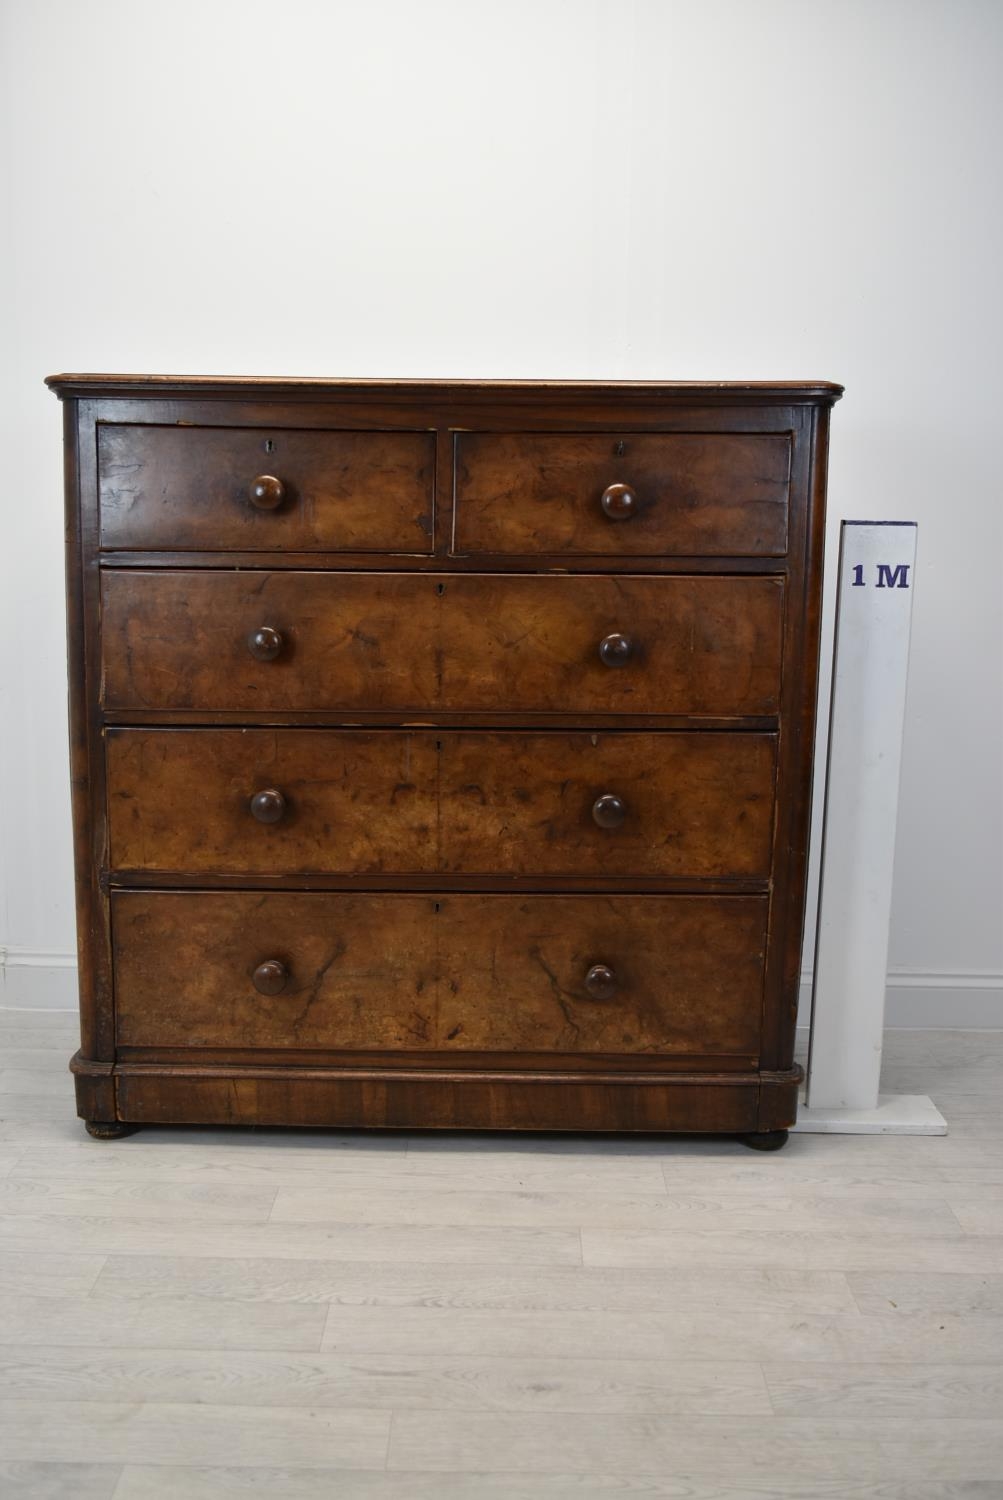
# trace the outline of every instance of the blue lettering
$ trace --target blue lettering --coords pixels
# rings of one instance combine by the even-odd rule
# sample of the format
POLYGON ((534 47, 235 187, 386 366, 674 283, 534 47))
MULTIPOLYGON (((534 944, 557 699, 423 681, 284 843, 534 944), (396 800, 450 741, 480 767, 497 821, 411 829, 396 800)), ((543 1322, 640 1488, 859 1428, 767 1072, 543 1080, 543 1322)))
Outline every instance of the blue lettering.
POLYGON ((893 568, 885 564, 879 564, 877 569, 878 575, 877 588, 909 588, 908 579, 909 565, 897 565, 893 568))

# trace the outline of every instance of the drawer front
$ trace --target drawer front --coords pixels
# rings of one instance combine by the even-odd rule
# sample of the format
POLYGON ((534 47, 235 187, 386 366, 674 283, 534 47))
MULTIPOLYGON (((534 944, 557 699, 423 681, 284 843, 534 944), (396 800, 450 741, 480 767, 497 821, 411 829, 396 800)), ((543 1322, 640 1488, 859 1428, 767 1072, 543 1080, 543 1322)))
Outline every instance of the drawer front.
POLYGON ((619 733, 288 730, 123 730, 106 734, 111 863, 118 871, 185 872, 193 875, 390 874, 443 873, 610 877, 766 878, 770 870, 776 736, 750 733, 619 733), (254 802, 264 792, 278 793, 280 801, 254 802))
POLYGON ((790 470, 790 440, 786 435, 658 434, 501 434, 467 433, 455 439, 455 548, 458 553, 527 555, 537 553, 711 556, 778 556, 786 553, 790 470))
POLYGON ((427 553, 431 552, 435 435, 422 432, 358 432, 109 425, 99 428, 98 445, 101 545, 107 549, 169 550, 316 550, 427 553))
POLYGON ((514 712, 593 716, 597 714, 755 716, 775 715, 779 704, 783 583, 772 577, 603 577, 241 572, 107 569, 102 580, 104 706, 110 710, 273 711, 514 712), (628 661, 616 666, 616 637, 627 637, 628 661))
POLYGON ((120 1046, 367 1050, 457 1054, 492 1052, 750 1056, 758 1052, 767 902, 764 897, 383 895, 134 892, 113 895, 117 1038, 120 1046))

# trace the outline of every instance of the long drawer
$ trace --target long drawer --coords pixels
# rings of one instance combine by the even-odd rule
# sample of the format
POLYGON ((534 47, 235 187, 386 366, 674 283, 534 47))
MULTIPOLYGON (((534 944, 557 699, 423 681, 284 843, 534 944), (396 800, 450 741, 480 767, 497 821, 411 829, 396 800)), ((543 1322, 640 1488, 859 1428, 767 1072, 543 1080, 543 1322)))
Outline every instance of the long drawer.
POLYGON ((463 554, 595 554, 641 556, 777 556, 787 552, 791 444, 788 435, 629 433, 463 433, 455 439, 455 549, 463 554))
POLYGON ((432 549, 435 437, 428 432, 363 432, 109 424, 98 428, 98 450, 101 546, 107 549, 169 550, 312 550, 429 553, 432 549))
POLYGON ((770 868, 776 741, 772 734, 719 732, 512 732, 359 730, 117 729, 106 734, 111 863, 118 870, 220 875, 307 873, 440 873, 585 876, 766 877, 770 868))
POLYGON ((107 569, 102 578, 103 704, 108 711, 138 709, 259 713, 308 710, 422 712, 523 712, 591 716, 596 714, 770 716, 779 709, 783 581, 774 577, 528 576, 107 569))
POLYGON ((477 1053, 754 1056, 758 1052, 767 903, 764 897, 389 895, 119 892, 111 899, 118 1045, 140 1048, 338 1049, 457 1054, 477 1053))

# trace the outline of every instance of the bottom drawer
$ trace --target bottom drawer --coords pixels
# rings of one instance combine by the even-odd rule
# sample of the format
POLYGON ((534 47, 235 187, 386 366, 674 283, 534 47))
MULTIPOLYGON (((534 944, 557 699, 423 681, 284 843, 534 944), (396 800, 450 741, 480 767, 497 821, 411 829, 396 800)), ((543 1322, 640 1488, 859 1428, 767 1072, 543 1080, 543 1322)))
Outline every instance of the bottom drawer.
POLYGON ((757 1057, 759 1047, 768 900, 757 896, 548 896, 135 891, 116 893, 111 900, 117 1037, 120 1047, 390 1052, 459 1058, 486 1053, 757 1057))

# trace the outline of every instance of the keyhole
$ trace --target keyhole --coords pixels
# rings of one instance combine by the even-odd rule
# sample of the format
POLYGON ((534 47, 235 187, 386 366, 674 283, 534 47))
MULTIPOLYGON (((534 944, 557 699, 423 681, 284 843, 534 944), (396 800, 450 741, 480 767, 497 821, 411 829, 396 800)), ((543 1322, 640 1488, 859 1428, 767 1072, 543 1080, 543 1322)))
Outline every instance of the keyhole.
POLYGON ((275 442, 269 438, 264 441, 264 451, 270 454, 274 452, 276 447, 275 442))
POLYGON ((621 439, 616 445, 615 454, 618 458, 623 457, 625 453, 625 442, 621 439))
POLYGON ((437 595, 441 597, 445 592, 445 584, 440 582, 437 586, 437 595))

